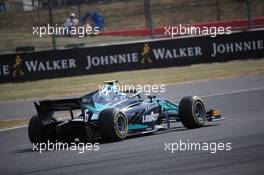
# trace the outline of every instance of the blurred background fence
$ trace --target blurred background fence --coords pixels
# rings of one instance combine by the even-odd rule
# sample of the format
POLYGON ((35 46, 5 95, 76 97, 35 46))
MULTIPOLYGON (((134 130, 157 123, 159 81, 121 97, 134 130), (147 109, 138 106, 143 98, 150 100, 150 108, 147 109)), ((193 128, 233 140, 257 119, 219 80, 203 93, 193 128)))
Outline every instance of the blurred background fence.
POLYGON ((63 49, 66 45, 79 46, 93 46, 117 42, 130 41, 151 38, 147 35, 131 35, 127 36, 117 35, 101 35, 92 37, 88 36, 81 38, 74 36, 71 37, 67 36, 54 37, 52 43, 52 36, 46 36, 41 38, 32 34, 33 31, 32 26, 47 26, 51 20, 49 17, 49 6, 53 14, 51 16, 53 23, 59 26, 63 26, 70 13, 74 12, 81 22, 82 17, 88 12, 92 11, 96 11, 104 17, 105 23, 103 33, 121 31, 130 31, 148 28, 157 28, 167 26, 175 26, 179 24, 188 24, 207 23, 215 21, 220 21, 256 18, 264 16, 264 0, 173 0, 51 0, 49 4, 49 0, 0 0, 0 54, 14 53, 18 47, 33 47, 36 51, 54 49, 53 44, 56 43, 56 49, 63 49))

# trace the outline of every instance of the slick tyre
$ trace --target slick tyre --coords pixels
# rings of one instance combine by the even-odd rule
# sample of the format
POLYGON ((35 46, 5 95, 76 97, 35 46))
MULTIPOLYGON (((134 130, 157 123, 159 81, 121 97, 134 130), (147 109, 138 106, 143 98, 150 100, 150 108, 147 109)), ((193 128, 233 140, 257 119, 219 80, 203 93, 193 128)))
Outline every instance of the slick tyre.
POLYGON ((30 120, 28 128, 28 135, 30 140, 32 144, 35 143, 33 144, 39 143, 43 143, 47 141, 47 139, 45 129, 40 119, 37 115, 34 115, 30 120))
POLYGON ((202 127, 204 125, 206 118, 206 111, 205 106, 201 98, 197 96, 188 96, 190 97, 185 97, 180 101, 179 108, 179 115, 182 123, 186 128, 191 129, 202 127))
POLYGON ((99 130, 103 139, 107 141, 116 141, 125 139, 128 133, 128 121, 127 117, 123 113, 118 110, 113 108, 109 108, 102 111, 101 112, 99 115, 99 130))

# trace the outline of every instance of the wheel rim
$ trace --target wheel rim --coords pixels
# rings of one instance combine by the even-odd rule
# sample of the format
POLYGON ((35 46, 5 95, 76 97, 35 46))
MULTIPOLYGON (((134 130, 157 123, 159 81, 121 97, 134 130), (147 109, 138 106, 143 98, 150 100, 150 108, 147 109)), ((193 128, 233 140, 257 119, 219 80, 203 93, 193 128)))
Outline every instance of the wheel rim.
POLYGON ((117 124, 117 128, 120 134, 125 134, 126 130, 126 120, 123 115, 119 115, 118 117, 117 124))
POLYGON ((205 117, 204 112, 204 108, 202 103, 198 102, 197 102, 195 106, 195 110, 194 110, 196 118, 200 121, 203 121, 204 119, 204 115, 205 117))

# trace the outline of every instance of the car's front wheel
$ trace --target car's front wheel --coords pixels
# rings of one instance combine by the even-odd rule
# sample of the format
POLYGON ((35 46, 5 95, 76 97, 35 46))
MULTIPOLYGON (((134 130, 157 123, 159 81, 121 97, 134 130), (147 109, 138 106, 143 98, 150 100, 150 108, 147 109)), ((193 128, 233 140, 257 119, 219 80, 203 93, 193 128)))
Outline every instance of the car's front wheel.
POLYGON ((206 120, 206 111, 205 106, 201 98, 197 96, 188 96, 190 97, 185 97, 180 101, 179 108, 179 115, 181 119, 182 124, 187 128, 189 129, 198 128, 203 126, 206 120))

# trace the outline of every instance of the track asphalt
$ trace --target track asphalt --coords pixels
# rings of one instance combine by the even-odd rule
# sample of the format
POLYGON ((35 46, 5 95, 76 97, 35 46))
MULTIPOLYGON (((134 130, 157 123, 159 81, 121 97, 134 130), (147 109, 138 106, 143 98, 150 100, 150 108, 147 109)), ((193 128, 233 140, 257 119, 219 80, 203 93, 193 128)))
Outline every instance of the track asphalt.
MULTIPOLYGON (((41 175, 64 174, 72 174, 76 175, 81 174, 111 175, 160 174, 189 174, 193 175, 216 174, 264 174, 264 115, 263 111, 264 89, 264 76, 245 76, 247 77, 227 78, 227 79, 204 81, 168 86, 164 97, 177 101, 182 97, 188 95, 201 95, 206 103, 207 108, 215 108, 220 110, 226 119, 215 123, 207 123, 205 127, 191 130, 185 129, 180 123, 175 130, 147 136, 141 136, 130 138, 120 142, 101 144, 99 151, 86 151, 82 154, 77 151, 46 151, 42 153, 32 151, 32 147, 28 139, 27 127, 0 132, 0 166, 1 174, 5 175, 10 174, 37 174, 41 175), (231 151, 217 151, 214 155, 208 151, 182 151, 178 150, 173 153, 165 149, 165 143, 179 143, 180 141, 194 143, 206 143, 221 142, 226 143, 231 142, 231 151)), ((28 117, 35 113, 31 101, 26 102, 9 102, 0 104, 1 119, 11 118, 28 117)))

